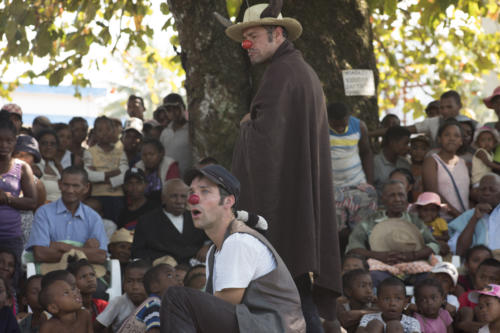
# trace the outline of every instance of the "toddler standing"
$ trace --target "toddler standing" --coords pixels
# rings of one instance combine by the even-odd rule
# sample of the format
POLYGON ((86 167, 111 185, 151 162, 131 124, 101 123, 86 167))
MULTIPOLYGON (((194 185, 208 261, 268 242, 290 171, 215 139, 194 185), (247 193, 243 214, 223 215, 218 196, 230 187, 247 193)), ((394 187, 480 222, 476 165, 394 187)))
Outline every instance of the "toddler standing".
POLYGON ((499 136, 497 131, 492 128, 484 126, 477 130, 474 137, 473 145, 477 147, 477 149, 472 159, 472 169, 471 173, 472 177, 471 182, 474 187, 478 187, 480 181, 483 176, 493 171, 500 171, 500 164, 493 162, 493 153, 499 141, 499 136))

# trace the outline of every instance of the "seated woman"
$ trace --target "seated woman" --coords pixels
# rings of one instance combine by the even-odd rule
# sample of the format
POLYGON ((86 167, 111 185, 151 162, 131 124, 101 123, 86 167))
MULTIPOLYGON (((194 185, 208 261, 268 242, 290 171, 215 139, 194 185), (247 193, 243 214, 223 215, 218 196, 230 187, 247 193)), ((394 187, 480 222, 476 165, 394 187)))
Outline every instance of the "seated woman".
POLYGON ((166 155, 164 147, 158 140, 152 139, 148 139, 143 142, 141 154, 141 161, 136 163, 135 167, 141 169, 145 172, 147 185, 145 192, 147 198, 160 203, 161 199, 162 188, 167 180, 180 177, 179 167, 177 162, 172 158, 166 155))
POLYGON ((37 140, 39 144, 41 158, 40 162, 36 164, 35 174, 37 175, 44 185, 47 193, 47 201, 52 202, 58 200, 61 196, 61 192, 58 185, 62 168, 61 164, 57 160, 57 152, 59 144, 59 141, 56 133, 49 129, 41 131, 37 137, 37 140))

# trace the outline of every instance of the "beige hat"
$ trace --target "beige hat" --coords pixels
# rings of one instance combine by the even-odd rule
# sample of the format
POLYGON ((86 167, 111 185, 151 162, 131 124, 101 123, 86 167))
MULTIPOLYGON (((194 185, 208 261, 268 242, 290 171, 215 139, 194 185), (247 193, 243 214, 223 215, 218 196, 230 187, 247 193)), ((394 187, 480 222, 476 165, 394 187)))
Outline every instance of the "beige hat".
POLYGON ((152 264, 154 266, 156 266, 160 264, 167 264, 173 267, 176 267, 178 263, 177 262, 173 257, 169 255, 165 255, 154 260, 152 264))
MULTIPOLYGON (((40 263, 40 274, 44 275, 52 271, 59 270, 66 270, 68 266, 68 256, 74 256, 77 260, 86 259, 88 258, 83 251, 73 249, 63 254, 59 262, 55 263, 40 263)), ((92 264, 93 267, 98 278, 104 276, 106 273, 106 268, 102 265, 92 264)))
POLYGON ((268 17, 261 18, 261 14, 268 6, 268 4, 257 4, 246 9, 244 14, 243 21, 236 24, 232 25, 225 30, 226 35, 230 38, 238 42, 243 42, 243 31, 248 28, 258 26, 271 25, 284 27, 288 33, 288 39, 291 41, 295 40, 300 37, 302 30, 301 24, 295 19, 287 17, 283 18, 281 13, 276 17, 278 18, 268 17))
POLYGON ((109 244, 113 243, 122 242, 133 243, 133 232, 124 228, 119 229, 113 233, 110 239, 109 244))
POLYGON ((143 122, 141 119, 134 117, 132 117, 127 120, 126 119, 124 130, 122 131, 134 130, 140 134, 142 137, 143 133, 142 134, 143 126, 143 122))
POLYGON ((369 243, 371 251, 397 251, 401 252, 410 251, 417 251, 423 248, 425 245, 422 235, 415 225, 403 219, 393 218, 379 223, 373 228, 369 238, 369 243))

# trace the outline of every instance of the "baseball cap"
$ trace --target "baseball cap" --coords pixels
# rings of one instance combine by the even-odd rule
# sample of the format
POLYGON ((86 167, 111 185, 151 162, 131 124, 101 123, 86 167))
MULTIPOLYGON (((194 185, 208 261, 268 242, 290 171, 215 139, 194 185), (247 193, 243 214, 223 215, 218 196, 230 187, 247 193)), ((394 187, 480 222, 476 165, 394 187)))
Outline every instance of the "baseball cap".
POLYGON ((233 194, 237 203, 239 197, 240 191, 240 183, 237 178, 221 165, 215 164, 206 166, 200 169, 193 169, 189 170, 186 174, 185 179, 186 184, 190 185, 194 178, 199 176, 203 176, 209 179, 213 182, 225 189, 229 194, 233 194))
POLYGON ((482 289, 482 290, 470 292, 468 296, 468 297, 471 302, 478 303, 479 297, 481 295, 493 296, 494 297, 500 298, 500 285, 493 284, 489 284, 489 285, 482 289))
POLYGON ((423 192, 418 196, 417 201, 412 205, 419 206, 423 206, 431 204, 438 205, 436 206, 442 207, 444 206, 441 202, 440 196, 437 194, 433 192, 423 192))
POLYGON ((146 182, 146 176, 143 170, 138 168, 135 168, 135 167, 128 170, 127 170, 124 176, 124 182, 126 182, 131 178, 133 177, 143 182, 146 182))
POLYGON ((433 273, 442 273, 446 274, 450 276, 452 280, 454 285, 456 286, 458 279, 458 272, 455 266, 452 264, 448 262, 440 262, 434 266, 431 271, 433 273))
POLYGON ((141 119, 134 117, 132 117, 127 120, 126 119, 125 125, 124 132, 129 130, 133 130, 137 131, 142 137, 143 124, 143 122, 141 119))
POLYGON ((12 114, 16 114, 20 116, 22 119, 22 110, 20 106, 14 103, 9 103, 2 106, 1 110, 5 110, 12 114))
POLYGON ((41 159, 41 156, 39 150, 39 146, 37 140, 31 136, 22 134, 17 137, 16 147, 15 145, 15 151, 20 152, 26 152, 32 154, 34 157, 34 161, 35 163, 39 163, 41 159))
POLYGON ((113 233, 109 241, 110 245, 112 243, 122 242, 131 243, 133 242, 133 232, 129 230, 124 228, 119 229, 113 233))

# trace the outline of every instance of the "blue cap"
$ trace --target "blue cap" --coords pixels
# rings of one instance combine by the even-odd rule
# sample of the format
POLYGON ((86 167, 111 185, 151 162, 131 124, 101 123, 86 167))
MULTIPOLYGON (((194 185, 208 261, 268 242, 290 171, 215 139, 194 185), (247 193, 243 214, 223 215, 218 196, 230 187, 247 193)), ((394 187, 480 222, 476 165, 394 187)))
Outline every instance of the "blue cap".
POLYGON ((22 134, 17 137, 16 145, 14 151, 19 152, 26 152, 32 154, 34 157, 34 161, 35 163, 39 163, 41 159, 41 156, 39 150, 39 146, 37 140, 31 136, 22 134))

